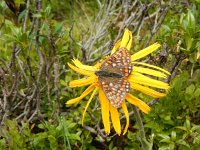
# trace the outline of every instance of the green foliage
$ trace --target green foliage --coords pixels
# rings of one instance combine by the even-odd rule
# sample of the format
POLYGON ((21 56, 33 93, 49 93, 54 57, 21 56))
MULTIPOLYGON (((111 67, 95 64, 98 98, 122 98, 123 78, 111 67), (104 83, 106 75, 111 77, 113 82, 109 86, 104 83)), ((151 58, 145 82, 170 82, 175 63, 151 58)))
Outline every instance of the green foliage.
POLYGON ((194 149, 200 146, 200 141, 199 137, 200 135, 200 131, 199 119, 197 120, 196 116, 199 112, 200 105, 199 98, 200 97, 199 88, 200 85, 199 78, 195 78, 196 75, 200 73, 198 69, 191 78, 188 73, 184 72, 175 78, 171 84, 171 88, 169 92, 167 97, 162 99, 158 104, 154 106, 150 114, 145 117, 146 122, 145 127, 151 129, 151 134, 154 134, 155 138, 154 139, 154 145, 162 149, 176 149, 178 146, 181 149, 194 149))
POLYGON ((7 120, 3 126, 0 133, 1 138, 0 143, 1 149, 6 149, 4 148, 9 147, 9 149, 20 149, 24 150, 29 149, 50 149, 54 150, 61 149, 74 149, 71 147, 76 145, 81 142, 81 135, 82 131, 77 131, 77 124, 71 121, 67 120, 66 121, 64 117, 60 117, 58 125, 53 124, 53 122, 49 122, 45 121, 45 122, 36 126, 34 124, 30 126, 30 124, 26 123, 22 123, 22 126, 18 125, 16 121, 7 120), (41 131, 37 133, 33 133, 34 128, 38 128, 39 129, 36 129, 41 131))
POLYGON ((5 140, 6 142, 9 146, 10 149, 20 149, 25 150, 26 147, 25 144, 28 140, 27 135, 29 138, 30 132, 29 130, 26 130, 26 125, 22 126, 23 129, 22 133, 26 133, 21 135, 23 136, 20 136, 18 126, 16 121, 7 120, 5 123, 5 124, 2 128, 0 134, 1 137, 6 137, 2 139, 1 138, 2 148, 5 147, 6 147, 5 140), (24 131, 25 130, 27 131, 24 131))
POLYGON ((189 9, 185 12, 181 13, 181 15, 177 15, 171 16, 172 17, 166 19, 166 23, 167 21, 168 23, 163 24, 161 30, 163 32, 160 32, 162 40, 166 41, 173 49, 174 47, 176 54, 182 54, 187 55, 184 57, 188 58, 193 63, 197 61, 198 61, 196 57, 198 52, 200 51, 200 37, 199 39, 200 25, 196 22, 199 20, 197 20, 199 13, 197 6, 194 5, 192 10, 189 9), (176 47, 177 47, 176 50, 175 47, 176 47))

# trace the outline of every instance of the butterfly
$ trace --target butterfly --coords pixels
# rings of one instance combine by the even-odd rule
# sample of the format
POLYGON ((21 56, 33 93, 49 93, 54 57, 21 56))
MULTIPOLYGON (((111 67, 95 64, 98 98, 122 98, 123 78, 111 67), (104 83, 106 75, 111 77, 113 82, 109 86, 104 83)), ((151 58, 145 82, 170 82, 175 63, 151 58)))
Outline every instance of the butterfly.
POLYGON ((99 70, 94 73, 98 76, 98 80, 107 98, 110 102, 113 107, 118 108, 119 108, 124 100, 125 100, 126 94, 130 89, 130 84, 127 79, 129 75, 130 75, 132 70, 131 61, 131 56, 129 51, 125 48, 120 48, 103 62, 99 70))

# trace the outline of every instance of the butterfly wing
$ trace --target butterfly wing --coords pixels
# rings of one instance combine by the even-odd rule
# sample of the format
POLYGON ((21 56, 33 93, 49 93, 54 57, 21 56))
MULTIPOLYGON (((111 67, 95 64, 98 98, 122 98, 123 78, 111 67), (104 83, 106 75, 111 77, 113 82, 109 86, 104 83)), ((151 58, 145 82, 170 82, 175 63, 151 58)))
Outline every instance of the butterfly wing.
POLYGON ((107 98, 110 102, 113 107, 118 108, 120 107, 122 103, 125 99, 126 93, 129 91, 130 87, 130 83, 124 78, 119 78, 121 79, 117 78, 107 77, 100 76, 99 79, 99 81, 104 92, 107 98))
POLYGON ((110 102, 112 106, 116 108, 120 107, 126 96, 126 94, 129 90, 130 88, 130 84, 127 80, 127 78, 131 73, 132 69, 131 64, 131 57, 129 51, 125 48, 119 48, 118 50, 107 59, 105 60, 101 66, 99 71, 95 72, 98 76, 98 80, 107 98, 110 102))
POLYGON ((107 59, 105 60, 101 66, 100 70, 106 71, 114 73, 119 74, 124 77, 128 77, 130 74, 132 70, 131 61, 131 56, 129 51, 125 48, 121 48, 119 49, 107 59))

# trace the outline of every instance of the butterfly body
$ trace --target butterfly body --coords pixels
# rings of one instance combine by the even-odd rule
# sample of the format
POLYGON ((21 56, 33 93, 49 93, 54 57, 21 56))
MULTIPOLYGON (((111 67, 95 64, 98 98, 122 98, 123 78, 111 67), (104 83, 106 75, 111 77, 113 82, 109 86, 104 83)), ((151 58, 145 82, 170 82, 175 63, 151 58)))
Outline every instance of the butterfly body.
POLYGON ((96 73, 97 77, 98 75, 101 79, 102 75, 104 77, 110 77, 116 78, 120 78, 124 77, 120 74, 115 73, 107 71, 102 71, 104 70, 100 71, 97 71, 96 73))
POLYGON ((119 49, 107 59, 103 62, 99 70, 94 73, 98 76, 98 80, 107 98, 110 102, 112 106, 116 108, 120 107, 122 103, 125 99, 127 91, 128 93, 130 88, 130 84, 127 80, 128 76, 131 74, 132 68, 130 60, 130 55, 129 51, 125 48, 121 48, 119 49))

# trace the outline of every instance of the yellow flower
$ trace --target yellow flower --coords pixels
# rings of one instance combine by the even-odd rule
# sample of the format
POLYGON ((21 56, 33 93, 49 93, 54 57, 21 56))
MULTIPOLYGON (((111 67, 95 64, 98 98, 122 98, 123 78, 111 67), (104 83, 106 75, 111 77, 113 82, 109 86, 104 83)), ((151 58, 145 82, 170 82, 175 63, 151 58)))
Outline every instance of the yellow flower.
MULTIPOLYGON (((90 66, 82 64, 79 60, 75 59, 73 61, 74 65, 68 63, 69 67, 78 73, 88 77, 71 81, 69 84, 70 87, 81 87, 87 85, 89 85, 87 89, 78 97, 70 100, 65 103, 68 105, 73 104, 78 102, 82 100, 85 96, 92 92, 92 93, 86 105, 83 113, 82 122, 83 123, 86 111, 92 99, 97 92, 98 94, 101 106, 102 118, 103 123, 105 131, 108 135, 110 132, 110 117, 114 128, 117 134, 120 135, 121 133, 121 127, 119 115, 118 108, 113 107, 110 103, 99 82, 98 77, 94 72, 99 71, 102 63, 98 63, 94 66, 90 66)), ((130 84, 130 87, 135 90, 139 91, 154 98, 160 98, 165 96, 165 93, 158 92, 148 87, 152 87, 166 90, 170 87, 168 84, 151 78, 144 75, 148 75, 162 78, 166 78, 170 73, 161 68, 148 64, 140 62, 135 61, 151 53, 160 47, 160 44, 156 43, 136 53, 131 56, 131 62, 133 66, 131 73, 127 79, 130 84)), ((138 107, 142 112, 147 113, 150 111, 150 107, 140 99, 132 95, 128 92, 126 95, 124 100, 121 105, 123 111, 126 117, 126 125, 123 134, 126 134, 129 124, 129 116, 127 107, 126 100, 130 103, 138 107)), ((111 55, 120 48, 125 48, 130 51, 132 43, 132 33, 126 28, 123 36, 122 40, 118 40, 114 46, 112 50, 111 55)))

